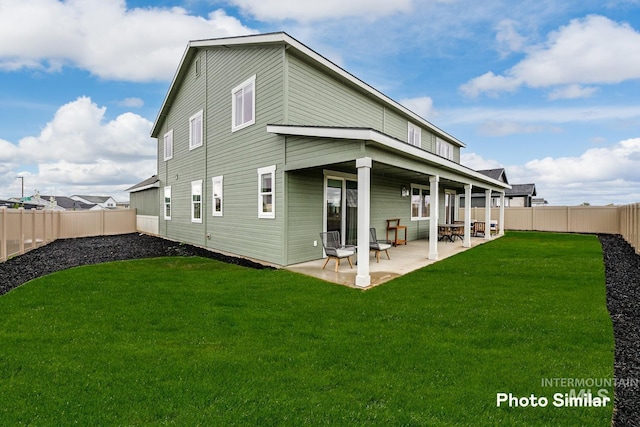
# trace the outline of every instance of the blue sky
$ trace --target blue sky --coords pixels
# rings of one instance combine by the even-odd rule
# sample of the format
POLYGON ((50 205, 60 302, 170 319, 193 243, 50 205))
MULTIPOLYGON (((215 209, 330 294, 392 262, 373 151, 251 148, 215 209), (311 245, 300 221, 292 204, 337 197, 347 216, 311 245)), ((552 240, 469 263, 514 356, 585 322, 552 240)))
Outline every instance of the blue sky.
POLYGON ((640 0, 518 0, 393 0, 221 0, 66 0, 0 0, 0 197, 19 196, 22 174, 26 193, 112 195, 120 201, 129 198, 123 190, 155 173, 155 143, 148 135, 188 40, 278 31, 285 32, 466 143, 461 162, 475 169, 505 167, 510 183, 536 183, 538 194, 553 205, 575 205, 587 202, 595 205, 640 203, 640 0))

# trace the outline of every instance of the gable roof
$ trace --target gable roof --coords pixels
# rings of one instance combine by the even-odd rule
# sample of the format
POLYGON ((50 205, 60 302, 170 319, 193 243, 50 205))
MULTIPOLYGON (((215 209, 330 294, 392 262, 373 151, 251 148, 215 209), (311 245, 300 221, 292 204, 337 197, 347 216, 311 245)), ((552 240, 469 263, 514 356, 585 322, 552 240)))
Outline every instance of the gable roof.
POLYGON ((537 196, 536 191, 535 184, 512 184, 512 188, 505 191, 505 196, 537 196))
POLYGON ((151 177, 146 179, 141 182, 136 184, 128 188, 124 191, 133 192, 142 191, 151 188, 159 188, 159 177, 156 175, 152 175, 151 177))
POLYGON ((353 75, 284 32, 222 38, 190 41, 187 46, 163 103, 151 131, 151 137, 158 137, 162 124, 177 93, 181 82, 185 75, 190 62, 198 48, 219 47, 280 45, 303 56, 312 64, 342 81, 363 91, 374 98, 397 111, 451 143, 463 147, 467 145, 445 132, 402 105, 353 75))
POLYGON ((96 196, 78 195, 74 195, 70 197, 77 197, 85 200, 91 203, 98 204, 107 202, 108 200, 113 198, 110 196, 96 196))
POLYGON ((65 209, 71 209, 88 210, 94 207, 96 204, 89 204, 79 201, 70 198, 65 196, 58 196, 40 195, 40 199, 45 202, 49 202, 53 198, 57 205, 65 209))
POLYGON ((495 169, 481 170, 476 171, 491 178, 495 180, 496 180, 509 184, 506 174, 505 169, 503 168, 499 168, 495 169))

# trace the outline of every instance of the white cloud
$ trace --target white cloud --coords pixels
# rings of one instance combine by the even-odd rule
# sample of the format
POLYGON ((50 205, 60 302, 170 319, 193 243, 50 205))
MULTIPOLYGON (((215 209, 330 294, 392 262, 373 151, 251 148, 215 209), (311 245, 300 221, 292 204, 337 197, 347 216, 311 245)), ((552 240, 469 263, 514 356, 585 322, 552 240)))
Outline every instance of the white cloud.
POLYGON ((584 87, 580 85, 576 84, 572 84, 567 86, 555 89, 550 93, 548 97, 550 100, 563 99, 567 99, 588 98, 598 91, 598 88, 594 87, 584 87))
POLYGON ((490 159, 486 159, 476 153, 465 153, 461 155, 461 164, 470 168, 474 170, 480 170, 495 169, 503 167, 500 163, 494 160, 490 159))
POLYGON ((25 68, 37 68, 53 71, 61 69, 65 65, 76 66, 87 70, 101 78, 130 81, 169 80, 175 71, 177 64, 189 40, 248 34, 254 31, 221 10, 214 11, 206 18, 190 15, 182 8, 158 8, 128 9, 124 0, 75 0, 63 2, 56 0, 0 0, 0 70, 15 70, 25 68))
POLYGON ((510 18, 500 21, 497 27, 496 39, 499 51, 504 55, 514 52, 521 52, 527 43, 527 38, 519 34, 517 29, 518 23, 510 18))
POLYGON ((551 126, 543 124, 529 124, 512 121, 487 120, 479 126, 478 131, 481 135, 490 136, 505 136, 515 134, 526 134, 547 132, 558 133, 562 131, 562 129, 556 126, 551 126))
POLYGON ((145 101, 140 98, 133 97, 129 97, 122 100, 118 102, 117 103, 118 106, 130 108, 140 108, 144 106, 144 102, 145 101))
POLYGON ((419 97, 417 98, 405 99, 398 101, 403 105, 420 116, 426 119, 431 119, 437 115, 437 113, 433 106, 433 102, 432 98, 428 97, 419 97))
POLYGON ((506 168, 511 183, 535 182, 540 196, 555 204, 578 204, 584 202, 595 204, 604 204, 615 203, 620 204, 636 202, 640 194, 640 176, 637 172, 640 168, 640 138, 632 138, 620 142, 610 147, 588 149, 581 156, 535 159, 519 166, 511 166, 506 168))
MULTIPOLYGON (((5 167, 0 167, 0 174, 6 173, 0 180, 0 186, 15 191, 14 179, 19 165, 34 170, 26 173, 25 184, 30 191, 36 188, 43 194, 69 195, 84 189, 85 193, 91 189, 105 191, 109 189, 115 193, 144 179, 156 172, 156 141, 149 137, 152 122, 133 113, 125 113, 108 122, 104 120, 107 107, 99 107, 87 97, 81 97, 60 107, 52 119, 37 136, 29 136, 21 139, 17 145, 0 139, 0 161, 5 167)), ((120 199, 128 197, 120 193, 120 199)), ((99 191, 90 191, 93 195, 99 191)))
POLYGON ((412 9, 413 0, 352 0, 348 1, 340 0, 306 1, 300 0, 296 1, 286 0, 231 0, 231 3, 239 7, 244 11, 261 20, 270 21, 276 21, 293 20, 305 22, 326 19, 332 19, 348 17, 361 17, 369 19, 374 19, 398 13, 406 13, 412 9))
POLYGON ((591 15, 584 18, 571 20, 569 24, 549 34, 544 44, 528 49, 527 57, 500 76, 490 72, 473 79, 461 86, 461 91, 469 96, 476 96, 482 93, 494 94, 502 91, 512 91, 523 85, 535 88, 547 87, 559 85, 588 84, 612 84, 640 78, 640 33, 626 23, 619 23, 602 16, 591 15))

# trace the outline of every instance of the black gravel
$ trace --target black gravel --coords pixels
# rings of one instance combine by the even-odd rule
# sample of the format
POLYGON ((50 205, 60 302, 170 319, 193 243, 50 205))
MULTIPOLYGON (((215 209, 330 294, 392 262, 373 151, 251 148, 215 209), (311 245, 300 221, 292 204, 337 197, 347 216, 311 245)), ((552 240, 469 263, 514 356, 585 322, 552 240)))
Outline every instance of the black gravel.
POLYGON ((215 259, 224 262, 258 269, 271 268, 264 265, 241 258, 228 256, 201 248, 148 235, 135 233, 121 235, 66 239, 59 239, 51 243, 8 260, 0 265, 0 296, 24 283, 39 277, 61 270, 83 265, 96 264, 111 261, 171 256, 198 256, 215 259))
POLYGON ((598 235, 603 248, 606 280, 607 305, 613 324, 615 341, 614 376, 616 380, 613 426, 640 426, 640 388, 637 384, 640 380, 640 256, 636 254, 634 249, 620 235, 598 235))
MULTIPOLYGON (((607 305, 613 323, 615 346, 614 376, 616 380, 613 427, 640 426, 640 390, 637 384, 640 379, 640 257, 620 235, 598 235, 603 249, 606 278, 607 305)), ((61 239, 0 264, 0 296, 26 282, 53 272, 73 267, 111 261, 168 256, 198 256, 216 259, 225 262, 260 269, 269 267, 244 259, 221 254, 197 247, 143 234, 133 233, 123 235, 68 239, 61 239)))

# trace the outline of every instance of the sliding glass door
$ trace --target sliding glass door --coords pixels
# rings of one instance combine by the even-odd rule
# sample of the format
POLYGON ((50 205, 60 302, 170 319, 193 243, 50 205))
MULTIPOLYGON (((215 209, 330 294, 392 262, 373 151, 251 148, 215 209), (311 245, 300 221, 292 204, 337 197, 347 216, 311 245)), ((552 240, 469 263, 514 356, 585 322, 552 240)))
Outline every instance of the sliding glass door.
POLYGON ((328 176, 325 180, 325 192, 326 196, 325 201, 326 231, 339 231, 343 244, 357 245, 357 182, 348 178, 328 176))

